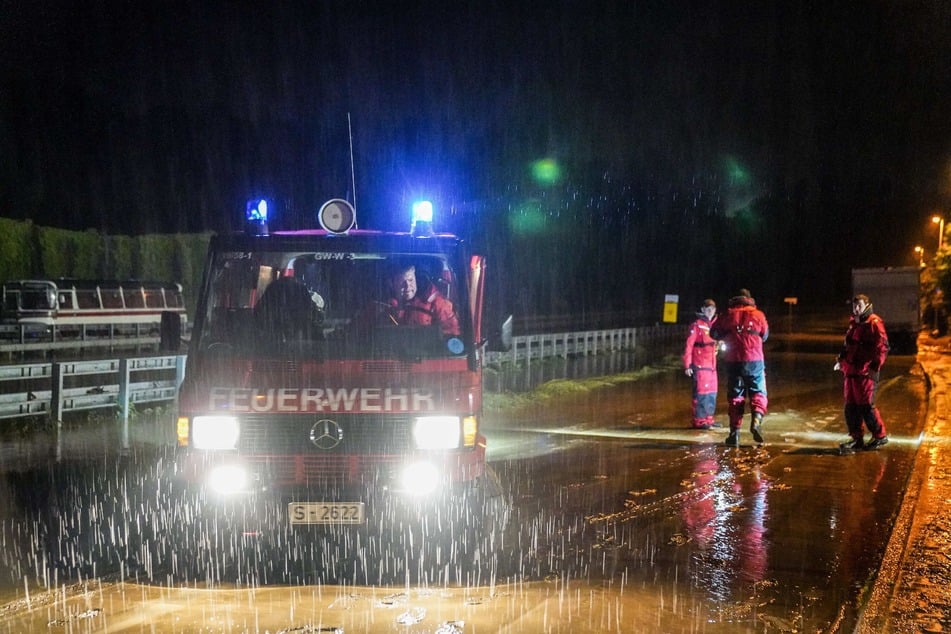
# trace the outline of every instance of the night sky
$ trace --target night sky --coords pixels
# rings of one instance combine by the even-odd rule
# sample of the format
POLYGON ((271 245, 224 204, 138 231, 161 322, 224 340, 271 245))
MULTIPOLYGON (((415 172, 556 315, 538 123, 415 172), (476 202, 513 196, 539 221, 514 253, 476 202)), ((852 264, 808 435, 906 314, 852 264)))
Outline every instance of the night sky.
POLYGON ((680 292, 687 301, 747 286, 765 302, 780 305, 785 294, 826 302, 847 293, 849 267, 914 263, 916 243, 932 254, 938 238, 930 215, 951 206, 951 3, 943 1, 792 2, 562 1, 221 3, 217 2, 30 2, 0 0, 0 217, 33 219, 39 225, 127 234, 228 230, 251 195, 275 199, 278 227, 309 223, 323 200, 355 197, 361 227, 402 228, 402 209, 423 195, 451 214, 441 227, 468 233, 508 274, 521 276, 532 290, 509 298, 541 310, 633 309, 661 293, 680 292))

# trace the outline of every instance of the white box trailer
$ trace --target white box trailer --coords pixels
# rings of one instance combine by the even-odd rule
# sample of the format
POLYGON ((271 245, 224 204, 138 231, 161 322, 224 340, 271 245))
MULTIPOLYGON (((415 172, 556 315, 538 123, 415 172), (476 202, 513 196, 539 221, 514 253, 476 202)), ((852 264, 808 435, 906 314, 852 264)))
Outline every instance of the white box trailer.
POLYGON ((853 294, 864 294, 869 296, 875 311, 885 322, 893 352, 903 352, 909 343, 914 351, 918 333, 921 328, 920 289, 920 268, 916 266, 902 266, 898 267, 852 268, 852 284, 853 294))

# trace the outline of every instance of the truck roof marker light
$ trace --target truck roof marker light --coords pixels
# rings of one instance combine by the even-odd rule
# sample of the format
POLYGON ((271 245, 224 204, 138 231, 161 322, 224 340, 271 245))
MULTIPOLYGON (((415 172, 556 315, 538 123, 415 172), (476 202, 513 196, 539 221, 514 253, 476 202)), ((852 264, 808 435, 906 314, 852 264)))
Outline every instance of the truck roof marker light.
POLYGON ((341 235, 346 234, 356 226, 356 213, 354 208, 348 201, 341 199, 331 199, 324 203, 318 211, 317 218, 320 225, 325 231, 334 235, 341 235))
POLYGON ((254 235, 269 235, 267 222, 268 218, 268 202, 264 199, 255 198, 248 201, 246 208, 245 219, 248 232, 254 235))
POLYGON ((433 235, 432 225, 433 215, 433 206, 431 201, 416 201, 412 206, 412 223, 411 234, 415 237, 429 237, 433 235))

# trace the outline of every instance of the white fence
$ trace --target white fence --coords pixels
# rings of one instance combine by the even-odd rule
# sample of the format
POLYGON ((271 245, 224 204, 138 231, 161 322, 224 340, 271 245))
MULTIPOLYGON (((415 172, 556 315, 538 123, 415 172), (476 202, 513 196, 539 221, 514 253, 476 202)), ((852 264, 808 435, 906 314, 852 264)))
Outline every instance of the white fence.
POLYGON ((615 352, 625 350, 633 350, 640 346, 667 348, 682 345, 680 340, 684 335, 683 325, 660 325, 656 326, 528 335, 524 335, 513 337, 511 349, 504 352, 490 351, 486 353, 486 364, 529 364, 533 361, 551 357, 582 356, 615 352))

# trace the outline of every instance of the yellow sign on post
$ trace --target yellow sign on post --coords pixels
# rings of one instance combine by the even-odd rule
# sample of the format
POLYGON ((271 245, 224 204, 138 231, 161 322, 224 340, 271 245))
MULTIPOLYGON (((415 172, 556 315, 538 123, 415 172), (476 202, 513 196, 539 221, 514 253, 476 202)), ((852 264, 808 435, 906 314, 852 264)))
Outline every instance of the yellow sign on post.
POLYGON ((678 310, 679 296, 674 294, 667 294, 664 299, 663 322, 666 323, 677 323, 677 314, 678 310))

